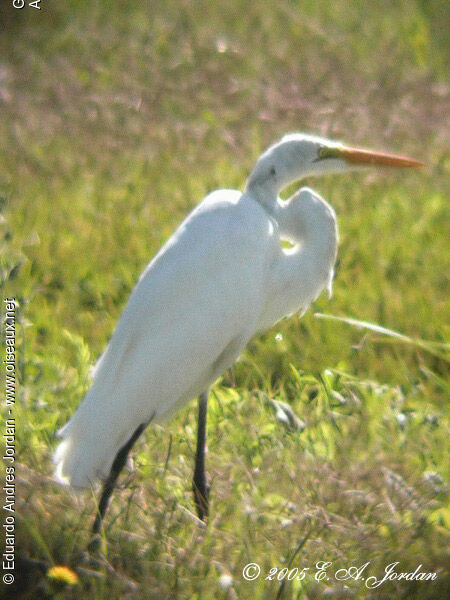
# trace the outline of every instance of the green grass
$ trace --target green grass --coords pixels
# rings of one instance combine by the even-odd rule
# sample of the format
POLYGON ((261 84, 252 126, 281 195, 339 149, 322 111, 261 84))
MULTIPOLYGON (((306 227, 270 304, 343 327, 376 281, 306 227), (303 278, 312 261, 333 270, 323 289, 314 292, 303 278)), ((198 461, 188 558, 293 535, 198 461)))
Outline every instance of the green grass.
POLYGON ((19 299, 18 364, 20 383, 15 411, 18 428, 18 598, 222 598, 283 599, 346 598, 445 598, 448 533, 448 343, 450 262, 446 117, 448 44, 444 2, 347 2, 203 2, 43 2, 41 11, 0 9, 7 28, 0 41, 1 272, 5 295, 19 299), (134 455, 135 469, 124 475, 107 518, 103 549, 96 555, 85 552, 95 503, 92 494, 73 496, 52 481, 51 454, 56 443, 55 432, 69 418, 89 385, 88 370, 104 347, 140 271, 189 210, 208 192, 219 187, 241 187, 256 157, 269 144, 288 131, 307 131, 361 145, 409 154, 427 163, 422 171, 390 174, 376 172, 306 181, 331 202, 338 213, 341 241, 333 299, 321 297, 303 318, 293 317, 252 342, 237 364, 214 386, 209 413, 208 468, 212 479, 211 518, 206 528, 196 522, 190 486, 196 432, 194 402, 163 427, 149 429, 134 455), (312 573, 301 582, 244 581, 241 570, 248 562, 258 562, 266 575, 271 567, 313 567, 318 560, 333 561, 333 570, 370 561, 367 574, 381 576, 387 564, 400 560, 399 571, 440 571, 436 582, 387 583, 369 592, 361 582, 315 581, 312 573), (377 324, 416 340, 413 344, 343 322, 315 318, 315 311, 377 324), (269 400, 286 401, 306 424, 305 432, 289 431, 276 418, 269 400), (80 586, 63 588, 46 576, 47 568, 63 564, 78 571, 80 586), (220 588, 220 576, 231 574, 232 588, 220 588))

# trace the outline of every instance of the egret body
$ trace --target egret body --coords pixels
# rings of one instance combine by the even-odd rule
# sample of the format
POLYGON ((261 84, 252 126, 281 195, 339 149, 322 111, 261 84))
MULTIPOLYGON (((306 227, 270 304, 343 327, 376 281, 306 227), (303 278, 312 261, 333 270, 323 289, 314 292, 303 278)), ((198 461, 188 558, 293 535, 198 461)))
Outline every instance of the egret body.
POLYGON ((132 293, 107 347, 94 369, 92 385, 72 418, 58 433, 62 439, 54 455, 57 479, 76 487, 86 487, 100 479, 105 481, 94 530, 98 531, 116 480, 131 447, 150 421, 163 421, 194 397, 201 395, 194 487, 196 504, 201 519, 206 515, 208 490, 204 469, 204 455, 207 391, 211 385, 236 359, 254 335, 268 328, 282 318, 305 309, 326 288, 331 289, 338 237, 336 216, 329 204, 309 188, 303 188, 285 202, 278 195, 285 186, 306 176, 345 171, 373 164, 406 167, 421 164, 412 159, 350 148, 326 139, 292 133, 265 151, 257 161, 243 191, 219 190, 208 195, 181 224, 145 269, 132 293), (284 239, 292 244, 288 250, 281 246, 284 239))

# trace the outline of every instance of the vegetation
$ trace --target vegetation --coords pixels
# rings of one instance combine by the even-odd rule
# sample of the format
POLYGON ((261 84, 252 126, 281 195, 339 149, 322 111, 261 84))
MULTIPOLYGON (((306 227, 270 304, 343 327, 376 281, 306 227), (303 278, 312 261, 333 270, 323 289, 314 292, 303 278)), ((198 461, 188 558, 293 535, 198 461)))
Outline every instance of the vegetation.
POLYGON ((151 2, 41 1, 41 9, 14 10, 8 1, 0 9, 5 31, 0 40, 1 272, 4 296, 18 299, 18 394, 14 414, 17 421, 18 533, 16 588, 2 586, 6 598, 148 599, 445 598, 448 539, 448 424, 445 405, 448 395, 449 251, 446 130, 448 44, 444 1, 314 2, 155 0, 151 2), (238 364, 214 386, 209 413, 208 468, 212 478, 211 517, 206 527, 196 521, 190 485, 196 434, 194 402, 163 427, 150 428, 134 454, 134 466, 122 479, 107 518, 102 549, 89 555, 87 547, 95 502, 94 494, 73 495, 53 482, 51 456, 56 443, 55 431, 68 420, 89 385, 89 368, 104 347, 140 271, 189 210, 208 192, 219 187, 241 187, 256 157, 269 144, 288 131, 308 131, 360 145, 409 154, 427 163, 421 172, 367 173, 307 181, 332 203, 338 213, 341 239, 333 299, 322 297, 304 317, 289 319, 249 345, 238 364), (314 580, 317 561, 332 561, 331 571, 370 563, 365 573, 382 578, 386 565, 399 561, 397 571, 438 572, 435 582, 391 581, 371 590, 361 581, 314 580), (347 322, 315 318, 315 311, 368 322, 406 335, 406 340, 347 322), (270 401, 287 402, 307 428, 288 430, 270 401), (264 580, 271 567, 310 569, 303 581, 264 580), (245 581, 241 571, 250 562, 260 563, 262 575, 254 581, 245 581))

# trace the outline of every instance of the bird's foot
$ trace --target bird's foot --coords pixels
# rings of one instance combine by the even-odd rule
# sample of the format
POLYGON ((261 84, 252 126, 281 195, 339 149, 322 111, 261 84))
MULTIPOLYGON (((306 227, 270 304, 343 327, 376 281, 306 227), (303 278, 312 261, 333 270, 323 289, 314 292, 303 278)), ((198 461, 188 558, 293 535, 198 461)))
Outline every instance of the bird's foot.
POLYGON ((199 519, 205 523, 209 513, 209 498, 210 486, 206 482, 198 483, 194 481, 193 486, 194 501, 196 506, 197 512, 199 519))
POLYGON ((102 539, 99 533, 93 533, 88 543, 87 549, 89 553, 96 554, 101 549, 102 543, 102 539))

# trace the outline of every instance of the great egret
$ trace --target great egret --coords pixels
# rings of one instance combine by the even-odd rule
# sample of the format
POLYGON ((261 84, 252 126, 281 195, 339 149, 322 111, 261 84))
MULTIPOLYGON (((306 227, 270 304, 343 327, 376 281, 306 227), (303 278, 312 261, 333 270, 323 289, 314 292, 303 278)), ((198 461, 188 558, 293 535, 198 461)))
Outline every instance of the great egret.
POLYGON ((296 133, 285 136, 261 155, 250 174, 243 193, 235 190, 217 190, 208 195, 181 224, 145 269, 132 293, 108 345, 95 367, 92 385, 72 418, 58 433, 62 439, 54 455, 57 480, 82 489, 100 479, 105 481, 93 530, 98 533, 116 481, 129 451, 149 422, 165 419, 195 396, 200 396, 196 457, 193 487, 198 514, 202 520, 208 514, 208 491, 204 461, 208 388, 236 359, 251 338, 283 318, 306 308, 326 288, 331 289, 338 237, 336 217, 332 208, 312 189, 302 188, 286 202, 277 196, 285 186, 305 176, 347 171, 364 166, 418 167, 422 164, 410 158, 353 148, 322 138, 296 133), (293 247, 285 250, 280 242, 287 239, 293 247))

